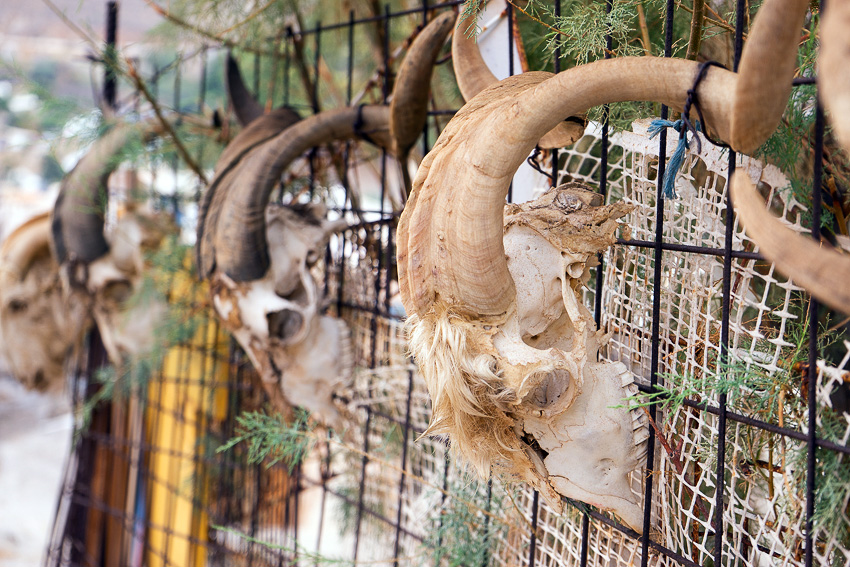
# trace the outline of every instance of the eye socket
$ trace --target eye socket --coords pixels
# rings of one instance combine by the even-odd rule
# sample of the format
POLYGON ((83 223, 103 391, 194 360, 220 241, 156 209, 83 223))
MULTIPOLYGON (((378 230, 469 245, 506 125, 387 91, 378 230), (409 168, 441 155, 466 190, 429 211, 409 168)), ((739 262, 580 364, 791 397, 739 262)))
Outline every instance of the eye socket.
POLYGON ((268 313, 266 316, 268 324, 269 335, 285 341, 299 333, 304 323, 304 319, 301 313, 297 311, 288 309, 284 309, 279 311, 268 313))
POLYGON ((306 261, 307 265, 311 266, 315 264, 319 259, 319 253, 316 249, 312 249, 308 251, 306 257, 306 261))
POLYGON ((26 301, 18 299, 12 299, 8 304, 8 308, 11 313, 15 314, 19 314, 25 312, 28 308, 28 304, 26 301))
POLYGON ((527 394, 523 400, 522 405, 527 408, 533 411, 538 411, 555 410, 572 401, 567 399, 572 381, 570 375, 566 370, 560 369, 556 369, 546 373, 537 380, 537 385, 527 394))
POLYGON ((101 293, 104 300, 110 302, 119 304, 124 303, 129 299, 133 292, 132 287, 129 282, 122 280, 117 280, 108 283, 104 286, 101 293))

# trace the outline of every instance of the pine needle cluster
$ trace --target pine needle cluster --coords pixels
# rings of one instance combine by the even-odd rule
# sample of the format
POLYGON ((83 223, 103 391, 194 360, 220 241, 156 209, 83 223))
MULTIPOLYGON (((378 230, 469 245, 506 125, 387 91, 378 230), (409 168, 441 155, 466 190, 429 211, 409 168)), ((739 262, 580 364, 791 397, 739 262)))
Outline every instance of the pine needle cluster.
POLYGON ((504 539, 508 526, 505 522, 496 520, 483 512, 497 511, 501 519, 504 509, 504 497, 499 489, 490 484, 463 475, 450 483, 449 492, 452 497, 447 499, 440 508, 438 516, 433 519, 426 545, 433 550, 433 564, 454 567, 473 565, 489 565, 496 544, 504 539))
POLYGON ((279 412, 270 415, 257 411, 247 412, 237 417, 236 435, 217 449, 218 453, 230 450, 236 446, 244 443, 247 447, 248 462, 254 464, 265 463, 268 468, 280 462, 287 464, 290 474, 310 451, 314 444, 314 438, 311 434, 314 427, 309 418, 309 412, 301 408, 296 408, 293 421, 289 423, 279 412))

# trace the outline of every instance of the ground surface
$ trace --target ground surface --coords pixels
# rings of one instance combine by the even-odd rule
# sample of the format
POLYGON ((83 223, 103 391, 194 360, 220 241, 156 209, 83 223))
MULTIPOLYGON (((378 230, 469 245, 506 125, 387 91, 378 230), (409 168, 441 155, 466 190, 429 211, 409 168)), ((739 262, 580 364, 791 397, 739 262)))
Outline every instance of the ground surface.
POLYGON ((39 394, 26 391, 4 373, 0 373, 0 512, 0 567, 32 567, 40 565, 48 542, 65 462, 70 447, 72 422, 65 396, 39 394))

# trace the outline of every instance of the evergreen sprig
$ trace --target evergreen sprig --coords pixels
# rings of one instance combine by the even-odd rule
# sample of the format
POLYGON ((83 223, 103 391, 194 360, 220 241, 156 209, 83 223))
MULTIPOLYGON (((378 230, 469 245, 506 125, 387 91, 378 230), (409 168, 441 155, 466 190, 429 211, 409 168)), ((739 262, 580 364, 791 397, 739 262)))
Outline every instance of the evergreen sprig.
POLYGON ((469 565, 489 565, 491 556, 496 545, 503 540, 508 527, 508 523, 495 521, 483 514, 480 510, 504 510, 504 496, 496 485, 484 482, 462 475, 449 484, 449 493, 453 496, 446 499, 437 516, 433 518, 426 544, 433 549, 433 564, 454 567, 469 565))
POLYGON ((279 462, 284 462, 291 473, 314 445, 314 438, 311 434, 314 426, 309 419, 309 412, 301 408, 297 408, 292 422, 288 422, 280 413, 269 415, 258 411, 246 412, 236 418, 237 424, 236 435, 216 450, 219 453, 230 450, 240 444, 247 443, 248 461, 253 464, 264 462, 270 467, 279 462))

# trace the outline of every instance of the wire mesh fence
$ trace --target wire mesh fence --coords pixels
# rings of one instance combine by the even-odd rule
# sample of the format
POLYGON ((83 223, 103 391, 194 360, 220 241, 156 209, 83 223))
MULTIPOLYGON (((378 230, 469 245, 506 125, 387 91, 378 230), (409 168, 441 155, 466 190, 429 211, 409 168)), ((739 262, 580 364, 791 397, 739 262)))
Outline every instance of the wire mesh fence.
MULTIPOLYGON (((583 299, 609 337, 602 358, 625 363, 646 396, 667 392, 644 409, 650 421, 649 448, 643 474, 634 478, 632 489, 644 497, 644 534, 638 534, 609 514, 570 500, 559 515, 530 488, 496 479, 481 482, 468 476, 449 456, 447 438, 420 438, 431 417, 428 391, 407 351, 394 262, 398 165, 385 154, 351 143, 335 149, 345 162, 343 178, 325 172, 315 151, 305 166, 305 192, 328 195, 331 211, 353 224, 330 241, 322 271, 327 310, 347 323, 354 348, 355 376, 336 393, 346 409, 347 430, 318 440, 309 456, 294 469, 251 463, 244 448, 215 451, 236 434, 238 416, 267 404, 248 361, 208 315, 191 341, 175 347, 145 390, 110 402, 111 412, 81 428, 50 552, 50 565, 290 565, 335 561, 376 564, 531 565, 845 565, 850 557, 849 489, 843 483, 850 425, 845 397, 847 355, 836 367, 818 359, 826 335, 818 304, 764 260, 733 216, 727 191, 730 173, 744 170, 788 225, 804 233, 804 213, 820 224, 820 162, 813 166, 814 207, 804 212, 778 168, 707 143, 687 157, 676 181, 679 200, 663 199, 660 185, 672 147, 664 134, 653 140, 640 120, 631 131, 612 133, 606 123, 591 123, 580 142, 544 157, 544 167, 559 181, 582 181, 599 188, 608 202, 623 201, 636 207, 623 221, 622 238, 604 254, 583 299), (355 205, 350 193, 369 188, 371 197, 355 205)), ((323 38, 336 33, 349 48, 331 60, 348 75, 343 103, 356 103, 354 70, 367 56, 355 49, 355 38, 369 26, 383 27, 382 62, 371 61, 387 99, 393 27, 411 28, 459 2, 425 3, 421 7, 357 19, 285 32, 282 99, 318 112, 319 89, 332 87, 324 80, 323 38), (293 93, 290 53, 310 45, 312 93, 293 93)), ((432 108, 424 133, 423 154, 456 109, 432 108)), ((82 388, 94 389, 94 369, 101 363, 95 343, 78 366, 82 388)), ((736 31, 739 58, 744 19, 740 0, 736 31)), ((675 7, 669 1, 661 15, 670 29, 675 7)), ((204 49, 205 63, 218 46, 204 49)), ((253 90, 261 91, 257 71, 253 90)))

